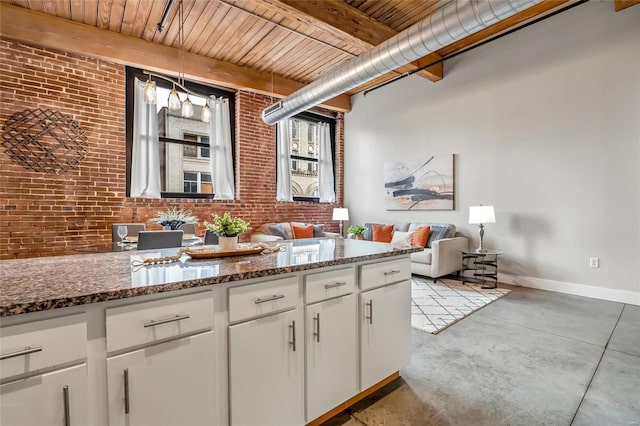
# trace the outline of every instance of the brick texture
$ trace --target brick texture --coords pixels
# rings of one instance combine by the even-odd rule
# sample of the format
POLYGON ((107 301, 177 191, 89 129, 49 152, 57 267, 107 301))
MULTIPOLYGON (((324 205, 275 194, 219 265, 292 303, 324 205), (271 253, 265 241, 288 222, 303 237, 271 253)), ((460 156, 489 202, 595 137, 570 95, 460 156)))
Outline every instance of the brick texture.
MULTIPOLYGON (((265 222, 280 221, 300 221, 325 224, 327 230, 338 232, 338 223, 331 220, 332 209, 341 205, 343 197, 343 114, 337 114, 336 171, 337 203, 275 202, 275 127, 264 124, 260 116, 261 110, 273 102, 272 98, 251 92, 239 91, 236 96, 236 200, 226 201, 179 199, 151 200, 125 197, 125 66, 69 53, 35 47, 0 39, 0 123, 4 124, 11 115, 26 108, 52 109, 71 116, 83 128, 88 139, 88 155, 77 168, 61 174, 35 172, 16 163, 0 148, 0 259, 5 259, 74 254, 78 245, 111 241, 111 224, 117 222, 145 222, 159 210, 175 205, 189 209, 202 221, 196 228, 201 236, 204 232, 203 222, 214 213, 228 212, 249 221, 256 228, 265 222)), ((151 224, 148 229, 161 228, 151 224)))

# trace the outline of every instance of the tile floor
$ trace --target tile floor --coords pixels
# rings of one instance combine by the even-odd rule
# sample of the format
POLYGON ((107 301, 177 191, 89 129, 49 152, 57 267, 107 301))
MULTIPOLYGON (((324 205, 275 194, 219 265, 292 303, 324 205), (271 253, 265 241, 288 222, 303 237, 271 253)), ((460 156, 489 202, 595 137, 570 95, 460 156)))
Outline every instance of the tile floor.
POLYGON ((329 426, 516 425, 573 425, 578 426, 640 425, 640 307, 514 286, 511 293, 436 335, 412 330, 413 347, 411 364, 401 371, 402 377, 325 424, 329 426))

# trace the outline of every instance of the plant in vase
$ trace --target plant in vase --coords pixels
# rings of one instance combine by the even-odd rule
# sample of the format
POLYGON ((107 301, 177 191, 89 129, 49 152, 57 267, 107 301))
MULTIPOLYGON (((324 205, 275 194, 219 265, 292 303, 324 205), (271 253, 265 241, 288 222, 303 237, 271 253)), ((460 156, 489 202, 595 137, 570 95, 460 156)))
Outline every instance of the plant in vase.
POLYGON ((355 239, 359 240, 363 240, 364 238, 365 229, 364 225, 350 225, 347 231, 348 233, 353 235, 355 239))
POLYGON ((197 224, 198 220, 194 215, 193 217, 190 210, 185 210, 181 208, 171 207, 166 210, 157 212, 155 217, 149 220, 148 222, 162 225, 164 227, 169 226, 171 230, 177 230, 182 224, 197 224))
POLYGON ((215 233, 219 238, 220 251, 231 251, 237 249, 238 236, 249 229, 249 222, 246 222, 240 218, 232 216, 227 212, 220 216, 214 213, 212 215, 213 220, 210 222, 205 221, 204 225, 209 230, 215 233))

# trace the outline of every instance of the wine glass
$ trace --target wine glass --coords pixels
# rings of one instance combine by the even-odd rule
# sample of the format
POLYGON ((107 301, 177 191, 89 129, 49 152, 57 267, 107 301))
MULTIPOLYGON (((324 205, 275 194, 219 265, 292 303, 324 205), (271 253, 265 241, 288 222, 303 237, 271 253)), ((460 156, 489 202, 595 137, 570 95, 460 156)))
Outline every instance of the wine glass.
POLYGON ((119 225, 117 229, 117 234, 120 238, 121 240, 119 244, 120 246, 124 246, 124 239, 127 235, 128 234, 128 230, 127 226, 123 225, 119 225))

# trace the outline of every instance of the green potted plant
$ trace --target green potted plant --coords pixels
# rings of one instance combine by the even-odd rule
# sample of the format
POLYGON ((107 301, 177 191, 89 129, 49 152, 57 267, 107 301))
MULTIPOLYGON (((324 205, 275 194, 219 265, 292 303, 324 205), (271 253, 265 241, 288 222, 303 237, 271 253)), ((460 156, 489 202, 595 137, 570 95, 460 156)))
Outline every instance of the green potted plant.
POLYGON ((170 207, 163 211, 157 212, 155 217, 149 220, 148 222, 162 225, 164 227, 169 226, 171 230, 177 230, 182 224, 197 224, 198 220, 194 215, 193 217, 191 210, 186 210, 182 208, 170 207))
POLYGON ((237 249, 238 236, 242 233, 248 230, 249 223, 238 217, 232 217, 227 211, 221 216, 214 213, 212 215, 212 222, 205 221, 204 225, 209 230, 218 235, 219 239, 219 244, 221 251, 229 251, 237 249))
POLYGON ((348 234, 350 234, 354 235, 354 238, 358 240, 363 240, 364 238, 365 229, 364 225, 350 225, 348 229, 348 234))

